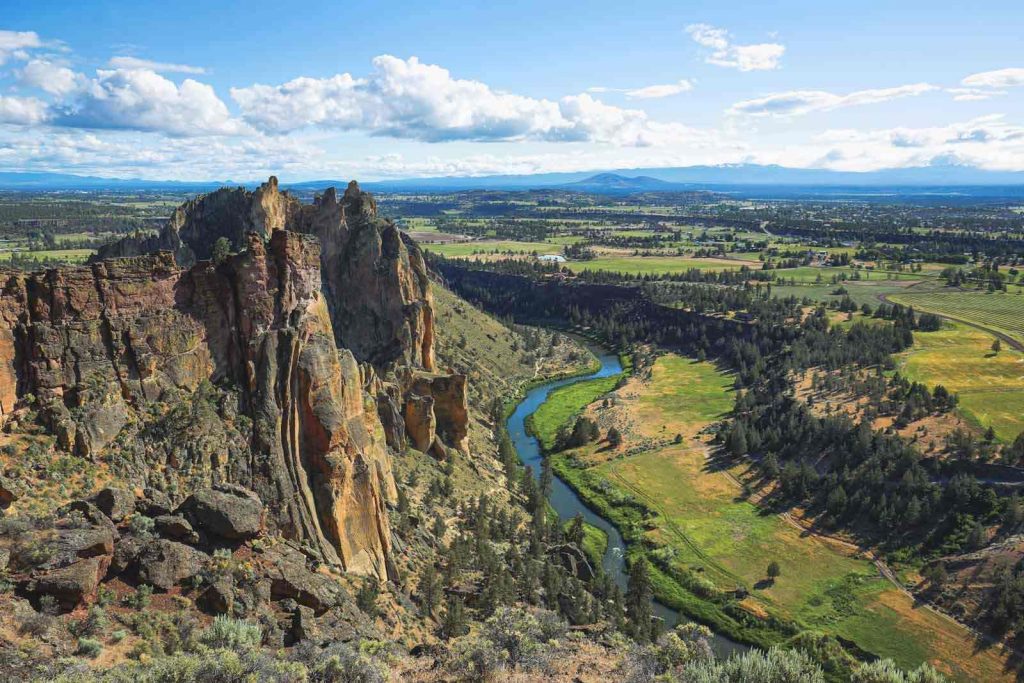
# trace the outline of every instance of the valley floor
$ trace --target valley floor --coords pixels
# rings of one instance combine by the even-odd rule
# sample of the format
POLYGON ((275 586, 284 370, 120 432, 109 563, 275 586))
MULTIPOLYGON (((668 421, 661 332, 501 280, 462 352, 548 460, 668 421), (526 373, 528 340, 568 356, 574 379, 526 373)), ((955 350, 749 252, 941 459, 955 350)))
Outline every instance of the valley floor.
POLYGON ((605 441, 554 457, 555 468, 597 508, 618 524, 636 552, 641 545, 655 569, 655 589, 661 599, 731 635, 764 643, 784 640, 784 628, 773 633, 754 627, 722 602, 723 592, 742 588, 749 592, 740 604, 748 614, 771 617, 796 629, 834 634, 870 652, 911 668, 926 660, 957 680, 1012 680, 1005 653, 998 647, 982 648, 968 629, 930 608, 918 605, 906 590, 885 578, 866 553, 851 544, 817 536, 792 517, 772 514, 757 506, 758 493, 740 482, 749 479, 745 465, 727 467, 716 462, 706 429, 732 408, 732 380, 710 364, 667 354, 611 395, 607 406, 600 400, 586 409, 605 432, 613 425, 625 435, 622 447, 613 450, 605 441), (782 571, 774 582, 767 577, 766 567, 775 560, 782 571))

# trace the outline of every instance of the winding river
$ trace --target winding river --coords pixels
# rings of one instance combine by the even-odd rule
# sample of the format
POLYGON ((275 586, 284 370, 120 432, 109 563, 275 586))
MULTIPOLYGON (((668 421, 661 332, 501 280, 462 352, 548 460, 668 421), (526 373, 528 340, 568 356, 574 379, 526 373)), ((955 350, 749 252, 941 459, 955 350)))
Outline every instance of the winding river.
MULTIPOLYGON (((591 375, 551 381, 530 390, 508 419, 507 430, 521 462, 532 469, 535 477, 539 477, 543 458, 542 451, 538 440, 527 432, 525 422, 547 399, 552 390, 579 381, 610 376, 623 372, 617 355, 597 351, 601 369, 591 375)), ((578 513, 590 524, 603 530, 608 536, 608 546, 603 558, 602 565, 605 573, 612 577, 621 590, 625 593, 628 581, 625 557, 625 541, 614 525, 592 511, 567 484, 555 476, 549 502, 563 520, 571 519, 578 513)), ((712 646, 718 656, 723 657, 748 648, 715 633, 712 640, 712 646)), ((670 627, 685 619, 675 610, 654 600, 653 605, 654 613, 670 627)))

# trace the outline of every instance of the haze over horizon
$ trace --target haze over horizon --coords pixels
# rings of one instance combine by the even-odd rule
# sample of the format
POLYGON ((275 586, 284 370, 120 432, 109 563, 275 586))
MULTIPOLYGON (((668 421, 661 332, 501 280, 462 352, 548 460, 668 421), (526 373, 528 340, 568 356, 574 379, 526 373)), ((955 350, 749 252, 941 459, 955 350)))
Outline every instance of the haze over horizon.
POLYGON ((437 8, 428 15, 409 5, 305 5, 299 10, 262 2, 231 9, 187 1, 171 7, 142 7, 118 0, 69 4, 43 1, 9 7, 0 31, 0 172, 49 172, 165 180, 257 179, 275 173, 299 180, 354 177, 367 180, 456 175, 517 174, 746 163, 851 171, 953 164, 1000 171, 1024 171, 1024 70, 1019 3, 999 2, 969 11, 911 1, 896 8, 877 1, 841 8, 795 2, 738 9, 713 3, 646 3, 624 15, 621 6, 603 2, 576 8, 528 2, 512 7, 437 8))

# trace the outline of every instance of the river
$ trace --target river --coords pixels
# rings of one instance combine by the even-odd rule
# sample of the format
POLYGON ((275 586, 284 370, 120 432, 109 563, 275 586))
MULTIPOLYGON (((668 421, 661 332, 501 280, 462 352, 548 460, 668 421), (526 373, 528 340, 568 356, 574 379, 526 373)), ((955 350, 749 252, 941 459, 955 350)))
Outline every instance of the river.
MULTIPOLYGON (((623 371, 617 355, 597 351, 601 369, 591 375, 551 381, 530 390, 507 420, 507 431, 522 463, 531 468, 536 478, 540 475, 543 457, 539 441, 527 432, 525 422, 546 400, 551 391, 562 386, 583 380, 611 376, 623 371)), ((563 520, 570 519, 579 513, 590 524, 603 530, 608 536, 608 546, 603 558, 602 565, 605 573, 612 577, 621 590, 625 593, 628 581, 625 557, 625 542, 618 530, 609 522, 592 511, 566 483, 556 476, 553 481, 549 502, 563 520)), ((716 633, 712 639, 712 646, 719 658, 748 648, 716 633)), ((676 610, 653 600, 653 612, 670 627, 685 619, 676 610)))

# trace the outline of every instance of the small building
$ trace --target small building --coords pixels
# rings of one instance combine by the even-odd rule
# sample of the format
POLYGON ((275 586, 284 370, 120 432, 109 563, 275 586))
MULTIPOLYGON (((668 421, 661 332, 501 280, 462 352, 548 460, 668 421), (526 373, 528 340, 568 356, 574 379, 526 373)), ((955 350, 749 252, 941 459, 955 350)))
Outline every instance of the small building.
POLYGON ((544 254, 537 257, 539 261, 550 263, 562 263, 566 262, 566 258, 564 256, 556 254, 544 254))

